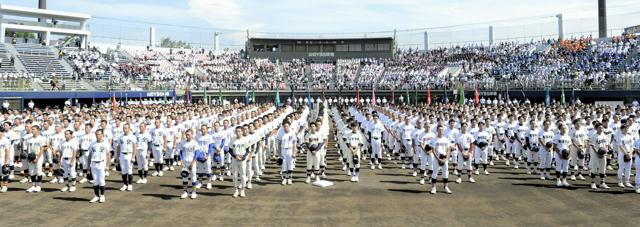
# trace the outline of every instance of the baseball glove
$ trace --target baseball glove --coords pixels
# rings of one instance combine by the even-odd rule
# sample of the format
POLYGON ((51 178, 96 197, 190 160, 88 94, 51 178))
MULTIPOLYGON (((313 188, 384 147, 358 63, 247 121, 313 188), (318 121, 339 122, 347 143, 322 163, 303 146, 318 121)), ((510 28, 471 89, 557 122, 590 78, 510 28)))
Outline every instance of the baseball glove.
POLYGON ((438 157, 438 162, 440 166, 444 165, 446 160, 446 155, 442 154, 439 154, 438 157))
POLYGON ((278 158, 277 163, 280 167, 283 163, 283 159, 282 158, 278 158))
POLYGON ((22 151, 19 155, 19 158, 22 160, 24 160, 28 158, 28 153, 26 151, 22 151))
POLYGON ((541 149, 537 146, 532 146, 530 150, 533 152, 537 152, 541 149))
POLYGON ((599 148, 601 149, 598 149, 596 153, 597 153, 597 154, 600 158, 604 157, 605 154, 607 154, 607 150, 603 148, 599 148))
POLYGON ((27 157, 27 158, 30 162, 34 162, 36 158, 36 154, 34 153, 29 153, 27 157))
POLYGON ((632 160, 631 155, 630 155, 627 153, 625 153, 623 157, 623 161, 626 162, 630 162, 632 160))
POLYGON ((585 157, 585 153, 584 149, 578 149, 576 154, 579 160, 580 159, 584 159, 585 157))
POLYGON ((545 145, 545 146, 547 149, 551 149, 553 146, 554 145, 550 142, 547 142, 545 145))
POLYGON ((181 170, 180 176, 184 178, 187 178, 189 176, 189 172, 187 170, 183 170, 182 172, 181 170))
POLYGON ((484 142, 480 142, 479 144, 478 142, 478 147, 482 150, 484 150, 488 145, 488 143, 484 142))
POLYGON ((469 152, 465 152, 467 153, 463 153, 463 159, 466 161, 470 159, 470 157, 471 153, 469 152))
POLYGON ((206 161, 206 155, 205 153, 200 151, 201 150, 196 150, 194 156, 197 161, 202 163, 206 161))
POLYGON ((570 152, 566 149, 564 149, 560 151, 561 158, 564 160, 568 160, 569 158, 570 152))
POLYGON ((10 173, 10 169, 9 165, 3 165, 1 169, 2 175, 8 175, 10 173))

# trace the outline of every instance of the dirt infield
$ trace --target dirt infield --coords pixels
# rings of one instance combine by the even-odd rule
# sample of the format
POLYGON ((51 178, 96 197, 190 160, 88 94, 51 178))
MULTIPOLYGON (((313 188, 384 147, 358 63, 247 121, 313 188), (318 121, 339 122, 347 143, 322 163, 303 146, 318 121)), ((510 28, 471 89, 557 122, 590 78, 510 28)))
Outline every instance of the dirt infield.
MULTIPOLYGON (((491 175, 476 176, 477 183, 451 184, 452 195, 439 191, 435 196, 427 193, 428 186, 418 184, 419 178, 410 176, 410 170, 399 169, 399 165, 387 161, 384 170, 371 170, 364 164, 359 183, 351 183, 348 176, 341 170, 334 150, 328 158, 329 169, 328 178, 337 184, 328 188, 318 188, 304 183, 303 160, 299 161, 293 186, 281 186, 276 165, 269 165, 264 177, 265 183, 254 184, 253 189, 247 190, 247 198, 232 199, 233 188, 229 177, 224 182, 216 181, 212 190, 200 189, 198 199, 180 199, 181 181, 177 178, 178 171, 170 172, 162 178, 150 177, 147 185, 134 185, 134 192, 119 192, 120 176, 114 171, 107 180, 106 204, 92 204, 88 202, 92 195, 91 185, 85 184, 74 193, 58 192, 63 185, 44 183, 42 193, 30 194, 24 192, 28 184, 12 183, 8 193, 0 194, 2 221, 2 226, 24 226, 25 224, 39 226, 185 226, 189 225, 240 226, 445 226, 522 226, 526 225, 547 226, 612 226, 635 225, 640 222, 640 196, 629 189, 624 190, 614 187, 608 190, 591 190, 586 181, 570 182, 575 186, 570 189, 556 189, 553 181, 542 181, 531 175, 526 175, 524 171, 506 167, 502 161, 490 169, 491 175)), ((609 177, 609 185, 614 186, 615 177, 609 177)))

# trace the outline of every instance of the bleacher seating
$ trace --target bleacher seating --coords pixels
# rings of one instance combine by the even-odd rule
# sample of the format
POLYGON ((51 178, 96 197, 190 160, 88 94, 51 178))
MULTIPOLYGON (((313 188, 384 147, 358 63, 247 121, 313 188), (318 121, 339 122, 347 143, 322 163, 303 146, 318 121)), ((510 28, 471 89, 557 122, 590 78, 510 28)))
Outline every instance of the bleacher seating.
POLYGON ((0 44, 0 56, 1 62, 0 69, 0 73, 16 73, 17 71, 15 65, 15 63, 11 64, 11 54, 4 44, 0 44))
POLYGON ((55 73, 56 77, 70 78, 71 72, 67 71, 62 64, 62 59, 58 58, 58 54, 49 47, 44 46, 35 44, 15 44, 16 51, 18 52, 18 57, 29 73, 40 75, 45 75, 50 76, 55 73))

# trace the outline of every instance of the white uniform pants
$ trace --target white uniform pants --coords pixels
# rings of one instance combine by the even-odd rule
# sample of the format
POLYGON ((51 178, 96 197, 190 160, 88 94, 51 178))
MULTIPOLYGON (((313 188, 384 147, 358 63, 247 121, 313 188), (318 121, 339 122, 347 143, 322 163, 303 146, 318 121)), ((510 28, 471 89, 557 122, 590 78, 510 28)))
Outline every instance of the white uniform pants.
POLYGON ((431 164, 433 157, 432 153, 426 154, 428 153, 424 152, 420 155, 420 164, 421 170, 427 170, 427 165, 429 168, 429 170, 434 170, 433 165, 431 164))
POLYGON ((121 173, 122 175, 127 174, 132 174, 132 167, 133 169, 132 163, 131 154, 126 154, 128 155, 121 155, 119 159, 119 164, 121 169, 121 173))
POLYGON ((62 158, 61 161, 61 163, 63 171, 63 178, 68 178, 72 179, 77 177, 76 169, 74 165, 73 167, 71 164, 71 158, 62 158))
POLYGON ((42 169, 43 159, 44 158, 40 158, 37 162, 33 163, 35 162, 28 161, 28 171, 31 177, 32 176, 43 176, 44 174, 42 169))
POLYGON ((247 162, 246 160, 240 161, 236 159, 232 159, 233 184, 235 188, 242 189, 246 188, 247 176, 246 172, 247 170, 247 162))
POLYGON ((173 159, 175 153, 175 149, 174 151, 173 147, 167 146, 167 149, 164 154, 164 159, 173 159))
POLYGON ((432 163, 433 168, 433 172, 431 178, 433 179, 437 179, 438 173, 440 169, 442 172, 443 179, 448 179, 448 174, 449 176, 448 169, 448 160, 445 160, 445 163, 441 166, 438 161, 438 159, 434 157, 432 163))
POLYGON ((198 165, 197 161, 194 160, 195 164, 190 168, 192 161, 189 161, 183 160, 183 166, 182 171, 188 171, 189 174, 187 178, 183 177, 182 180, 184 182, 188 182, 189 178, 191 179, 192 184, 196 182, 197 182, 197 171, 198 165))
POLYGON ((147 150, 138 150, 136 154, 137 168, 137 170, 141 170, 148 171, 148 165, 147 150))
POLYGON ((320 153, 318 150, 314 155, 312 151, 308 151, 307 154, 307 165, 306 169, 309 170, 319 170, 320 168, 320 153))
POLYGON ((352 150, 348 150, 345 152, 347 157, 347 161, 349 168, 360 168, 360 164, 361 152, 357 147, 353 153, 352 150))
POLYGON ((606 158, 605 160, 606 155, 602 156, 604 157, 600 157, 594 151, 590 151, 590 156, 589 165, 590 173, 595 174, 605 174, 606 168, 606 158))
POLYGON ((516 159, 521 156, 523 147, 521 143, 520 142, 516 140, 516 141, 512 143, 511 148, 511 154, 513 154, 515 159, 516 159))
POLYGON ((635 157, 635 167, 636 171, 635 176, 636 179, 635 180, 636 188, 640 188, 640 155, 636 154, 635 157))
POLYGON ((376 158, 374 157, 381 158, 382 158, 381 149, 382 151, 381 147, 382 145, 381 140, 378 136, 377 138, 372 138, 371 143, 371 147, 372 149, 371 154, 371 158, 376 158))
POLYGON ((618 166, 619 164, 617 176, 618 174, 618 180, 621 182, 628 182, 630 179, 631 168, 632 164, 632 160, 628 162, 624 162, 624 153, 620 152, 618 154, 618 166))
POLYGON ((488 149, 486 148, 483 150, 482 151, 479 147, 475 147, 475 151, 473 153, 474 164, 488 164, 488 149))
POLYGON ((91 160, 90 166, 91 172, 93 179, 93 185, 96 186, 104 186, 106 185, 105 180, 105 173, 106 165, 105 161, 96 162, 92 161, 91 160))
POLYGON ((540 162, 540 158, 539 154, 540 150, 536 151, 532 151, 531 149, 538 146, 534 145, 531 145, 531 146, 527 152, 527 162, 532 163, 538 163, 540 162))
POLYGON ((569 160, 567 159, 563 159, 559 157, 557 158, 556 159, 556 167, 555 165, 556 171, 557 171, 561 173, 566 173, 568 172, 568 168, 569 160))
POLYGON ((203 162, 197 162, 196 165, 196 173, 199 174, 210 174, 212 173, 211 166, 211 160, 210 158, 203 162))
POLYGON ((470 171, 474 169, 473 168, 471 164, 472 158, 472 156, 471 156, 466 160, 464 159, 464 155, 468 153, 470 151, 460 151, 462 152, 458 152, 457 163, 458 166, 457 167, 458 170, 462 170, 463 165, 466 165, 466 169, 470 171))
POLYGON ((90 164, 88 158, 88 151, 84 151, 77 161, 79 161, 80 165, 81 165, 82 169, 86 170, 90 169, 90 164))
POLYGON ((551 164, 554 157, 554 152, 548 152, 545 147, 538 152, 540 157, 540 161, 539 168, 542 169, 548 169, 552 167, 551 164))
POLYGON ((160 164, 163 163, 163 159, 164 155, 163 153, 162 146, 154 146, 156 145, 152 146, 152 151, 154 159, 154 163, 160 164))
POLYGON ((459 164, 458 163, 458 157, 460 152, 459 152, 457 147, 453 147, 452 146, 451 151, 449 158, 449 162, 455 165, 459 164))
POLYGON ((409 140, 405 139, 404 141, 403 139, 403 145, 405 149, 405 152, 403 156, 401 153, 401 156, 408 157, 413 157, 414 153, 412 144, 411 140, 409 140))
POLYGON ((283 160, 282 169, 280 169, 284 172, 288 171, 292 171, 294 167, 294 161, 292 155, 292 151, 290 148, 286 151, 281 152, 281 157, 283 160))
MULTIPOLYGON (((578 149, 573 146, 571 147, 570 162, 570 166, 576 166, 583 167, 585 163, 585 161, 584 156, 582 159, 578 158, 577 152, 578 154, 578 149)), ((586 157, 586 154, 585 155, 586 157)))
POLYGON ((327 166, 326 163, 326 150, 327 149, 323 148, 318 151, 319 155, 319 162, 321 167, 325 167, 327 166))

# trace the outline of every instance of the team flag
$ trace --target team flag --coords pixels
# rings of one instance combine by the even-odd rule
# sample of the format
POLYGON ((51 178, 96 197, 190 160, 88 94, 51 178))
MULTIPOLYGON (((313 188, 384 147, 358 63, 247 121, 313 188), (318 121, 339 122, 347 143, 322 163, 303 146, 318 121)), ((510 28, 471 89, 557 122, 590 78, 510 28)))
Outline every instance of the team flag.
POLYGON ((431 97, 430 86, 428 86, 427 93, 427 105, 431 105, 431 97))

